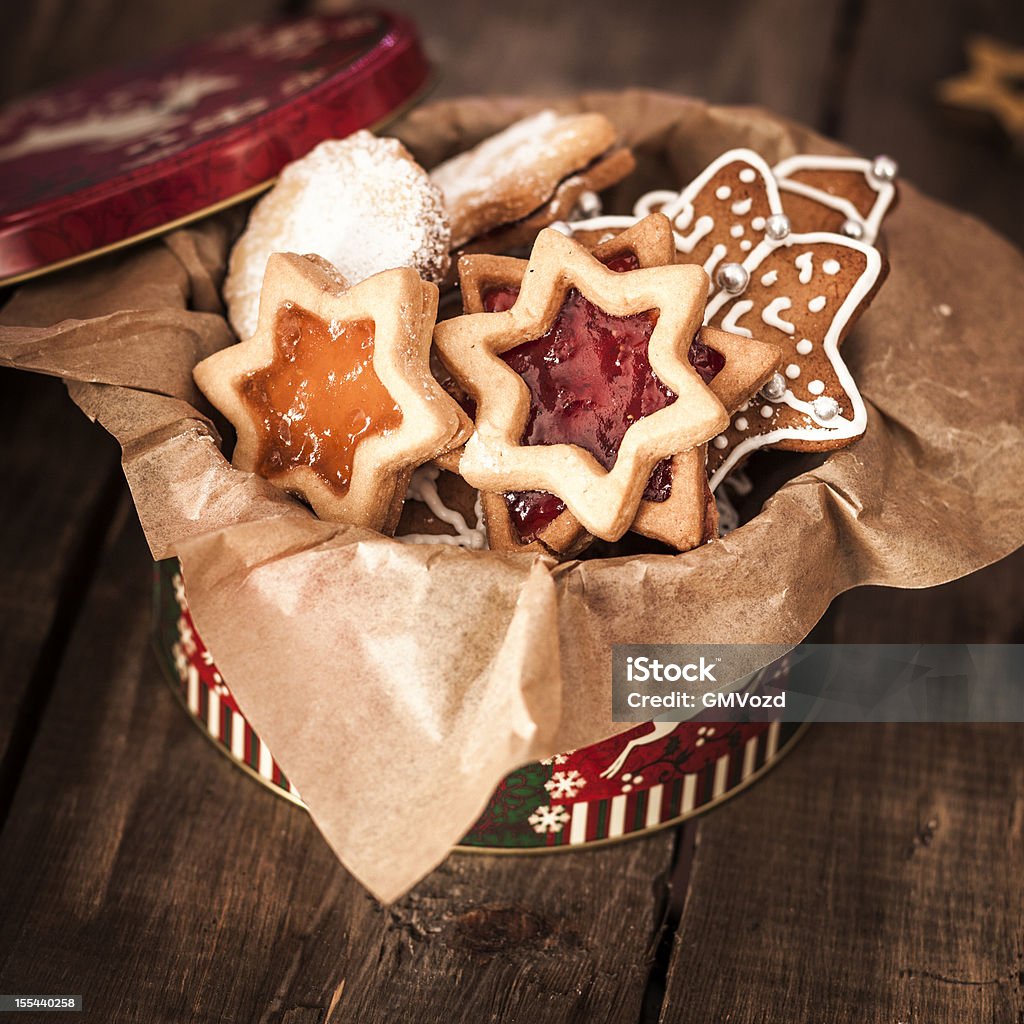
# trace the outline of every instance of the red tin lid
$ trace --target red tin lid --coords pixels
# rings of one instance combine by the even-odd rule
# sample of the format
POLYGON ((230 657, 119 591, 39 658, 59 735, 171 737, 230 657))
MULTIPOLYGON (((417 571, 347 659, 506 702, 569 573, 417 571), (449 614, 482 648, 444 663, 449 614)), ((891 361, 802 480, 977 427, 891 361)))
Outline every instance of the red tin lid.
POLYGON ((285 164, 305 154, 319 141, 380 124, 413 101, 427 86, 431 72, 411 21, 391 13, 370 11, 248 27, 122 71, 101 73, 18 101, 0 110, 0 284, 8 284, 152 235, 249 197, 268 186, 285 164))

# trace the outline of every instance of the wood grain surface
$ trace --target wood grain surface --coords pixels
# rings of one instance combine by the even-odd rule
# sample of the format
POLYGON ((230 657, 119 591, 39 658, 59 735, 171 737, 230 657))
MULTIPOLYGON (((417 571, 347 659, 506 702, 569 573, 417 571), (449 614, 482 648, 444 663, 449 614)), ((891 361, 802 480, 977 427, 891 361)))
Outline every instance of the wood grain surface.
MULTIPOLYGON (((1018 726, 817 726, 763 782, 685 828, 596 851, 541 857, 454 856, 398 904, 383 910, 339 866, 305 814, 256 785, 219 755, 180 710, 148 648, 149 559, 116 466, 116 445, 72 408, 59 384, 2 371, 0 393, 9 435, 0 505, 0 605, 6 620, 0 643, 0 993, 82 992, 88 1021, 317 1023, 407 1021, 654 1022, 1018 1022, 1024 1019, 1021 985, 1024 729, 1018 726)), ((976 30, 1024 43, 1024 15, 1018 3, 906 0, 792 0, 564 5, 525 2, 488 9, 463 1, 398 0, 392 5, 416 18, 442 71, 438 94, 557 93, 641 85, 768 107, 843 138, 866 153, 890 151, 925 189, 1024 243, 1020 159, 986 126, 952 119, 932 102, 933 83, 963 68, 963 38, 976 30)), ((338 8, 337 3, 42 0, 0 8, 0 98, 276 11, 338 8)), ((863 589, 840 598, 832 612, 837 638, 854 641, 1020 641, 1024 555, 1019 554, 970 578, 927 592, 863 589)))

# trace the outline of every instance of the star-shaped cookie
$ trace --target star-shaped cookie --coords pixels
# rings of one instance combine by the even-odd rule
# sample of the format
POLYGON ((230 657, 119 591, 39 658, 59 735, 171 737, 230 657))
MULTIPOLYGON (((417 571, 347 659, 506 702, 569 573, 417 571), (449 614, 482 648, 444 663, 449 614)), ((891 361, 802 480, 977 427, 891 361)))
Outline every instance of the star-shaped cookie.
POLYGON ((1020 83, 1024 77, 1024 51, 988 37, 976 36, 967 42, 968 69, 965 73, 941 82, 938 87, 939 99, 953 107, 990 114, 999 122, 1010 137, 1019 145, 1024 145, 1024 96, 1021 92, 1020 83))
POLYGON ((615 272, 562 233, 548 228, 539 235, 511 307, 464 315, 438 324, 433 338, 446 367, 476 403, 476 430, 467 443, 459 467, 466 480, 483 491, 544 491, 560 498, 588 532, 609 541, 617 540, 632 524, 652 470, 663 458, 699 446, 721 432, 729 415, 690 364, 686 354, 701 323, 708 281, 699 267, 672 265, 615 272), (584 443, 565 440, 571 434, 584 443))
POLYGON ((889 157, 881 155, 872 159, 838 155, 799 154, 783 160, 774 166, 773 172, 792 231, 802 233, 821 231, 842 234, 871 245, 875 244, 884 218, 896 200, 897 163, 889 157))
POLYGON ((471 430, 471 422, 431 376, 428 365, 430 339, 436 316, 438 290, 409 268, 384 271, 349 289, 330 265, 320 259, 280 253, 270 256, 261 294, 258 327, 251 340, 222 350, 195 366, 196 384, 237 429, 237 444, 231 460, 236 467, 261 474, 280 487, 306 500, 320 518, 388 531, 394 530, 412 469, 463 442, 471 430))
MULTIPOLYGON (((684 551, 715 535, 713 503, 708 501, 704 446, 678 453, 657 465, 631 528, 684 551), (709 506, 713 517, 708 521, 709 506)), ((558 498, 545 492, 514 492, 481 494, 490 547, 502 550, 546 549, 562 557, 578 554, 593 538, 558 498)), ((704 327, 689 348, 689 361, 729 411, 752 396, 778 366, 781 354, 775 347, 704 327)), ((638 268, 672 265, 675 251, 670 222, 662 214, 653 214, 593 249, 593 255, 611 269, 621 272, 638 268)), ((526 261, 497 257, 467 257, 460 262, 460 280, 465 312, 480 312, 509 303, 518 291, 527 266, 526 261)))

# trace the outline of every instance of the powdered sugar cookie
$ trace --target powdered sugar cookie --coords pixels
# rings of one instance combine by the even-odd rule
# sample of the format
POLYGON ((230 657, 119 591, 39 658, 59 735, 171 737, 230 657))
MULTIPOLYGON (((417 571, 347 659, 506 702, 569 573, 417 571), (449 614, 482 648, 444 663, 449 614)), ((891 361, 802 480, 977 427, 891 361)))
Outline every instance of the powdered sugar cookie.
POLYGON ((246 228, 231 253, 224 293, 232 326, 242 339, 250 337, 256 328, 260 291, 269 255, 274 252, 315 253, 332 264, 349 284, 355 284, 381 271, 411 266, 427 281, 440 282, 449 267, 450 234, 441 193, 400 142, 360 131, 343 140, 326 140, 301 159, 287 166, 273 189, 255 205, 246 228))
POLYGON ((567 214, 583 191, 607 187, 628 174, 633 166, 631 157, 620 155, 608 162, 617 134, 614 126, 604 115, 593 113, 562 115, 548 109, 520 121, 465 152, 442 163, 431 172, 431 178, 442 191, 452 226, 452 246, 458 248, 475 238, 522 219, 553 203, 547 222, 535 225, 534 231, 567 214))

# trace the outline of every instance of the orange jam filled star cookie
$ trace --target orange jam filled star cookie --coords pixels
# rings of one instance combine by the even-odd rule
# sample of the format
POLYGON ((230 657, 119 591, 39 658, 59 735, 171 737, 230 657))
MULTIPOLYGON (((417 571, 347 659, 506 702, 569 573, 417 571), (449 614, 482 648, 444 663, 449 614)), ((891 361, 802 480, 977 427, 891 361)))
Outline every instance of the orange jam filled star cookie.
POLYGON ((267 264, 256 332, 249 341, 221 350, 195 367, 196 384, 237 429, 237 442, 232 461, 240 469, 255 472, 308 502, 320 518, 391 532, 397 522, 410 474, 416 467, 464 442, 471 428, 469 420, 429 374, 429 341, 436 316, 437 288, 408 268, 384 271, 347 290, 325 261, 288 254, 273 254, 267 264))

